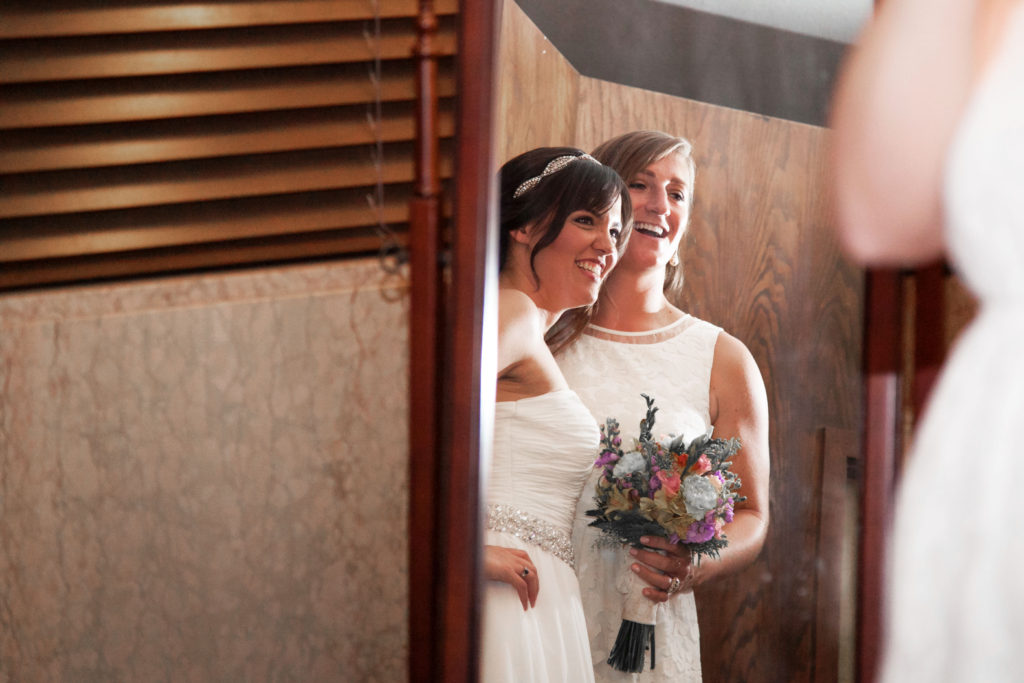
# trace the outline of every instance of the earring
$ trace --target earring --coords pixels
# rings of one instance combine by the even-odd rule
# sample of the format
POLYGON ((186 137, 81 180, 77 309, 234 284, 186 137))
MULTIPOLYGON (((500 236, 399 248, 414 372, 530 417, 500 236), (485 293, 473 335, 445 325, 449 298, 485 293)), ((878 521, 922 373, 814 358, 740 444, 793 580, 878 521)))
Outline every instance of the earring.
POLYGON ((673 254, 669 261, 669 265, 676 267, 680 264, 679 263, 678 253, 673 253, 673 254))

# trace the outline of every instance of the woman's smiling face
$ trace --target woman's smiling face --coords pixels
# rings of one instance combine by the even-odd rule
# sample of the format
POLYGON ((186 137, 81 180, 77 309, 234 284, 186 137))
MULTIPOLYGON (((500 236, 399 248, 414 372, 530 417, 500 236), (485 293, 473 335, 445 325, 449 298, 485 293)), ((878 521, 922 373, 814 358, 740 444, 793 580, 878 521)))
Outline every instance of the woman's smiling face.
POLYGON ((584 210, 575 211, 568 216, 557 238, 550 244, 537 252, 534 263, 537 278, 539 282, 538 297, 546 309, 558 311, 590 304, 596 301, 602 282, 617 261, 616 244, 623 228, 621 217, 621 202, 617 199, 605 214, 597 214, 584 210))
POLYGON ((692 195, 692 174, 686 161, 680 154, 671 154, 651 164, 632 178, 626 179, 633 205, 634 215, 633 231, 620 267, 646 269, 656 267, 664 267, 677 251, 682 236, 685 232, 689 217, 692 195))

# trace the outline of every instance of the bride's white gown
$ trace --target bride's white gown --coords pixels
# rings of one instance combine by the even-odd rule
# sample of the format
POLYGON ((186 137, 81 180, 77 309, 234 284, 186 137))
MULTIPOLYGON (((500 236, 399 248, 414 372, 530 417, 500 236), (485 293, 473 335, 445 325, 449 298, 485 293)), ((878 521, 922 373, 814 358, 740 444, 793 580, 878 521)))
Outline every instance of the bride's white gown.
POLYGON ((570 683, 593 681, 589 643, 574 565, 571 533, 576 504, 598 451, 599 431, 594 420, 573 391, 565 389, 522 400, 496 403, 494 446, 486 498, 488 513, 485 544, 524 549, 537 569, 540 588, 535 606, 524 611, 516 591, 509 584, 487 580, 484 608, 481 682, 570 683))
POLYGON ((956 344, 925 414, 901 488, 892 543, 888 609, 888 637, 883 669, 884 681, 998 682, 1024 680, 1020 651, 1024 643, 1024 531, 1019 502, 1024 485, 1024 198, 1024 3, 1016 3, 1001 44, 973 94, 947 158, 946 194, 947 236, 951 261, 980 301, 979 314, 956 344))

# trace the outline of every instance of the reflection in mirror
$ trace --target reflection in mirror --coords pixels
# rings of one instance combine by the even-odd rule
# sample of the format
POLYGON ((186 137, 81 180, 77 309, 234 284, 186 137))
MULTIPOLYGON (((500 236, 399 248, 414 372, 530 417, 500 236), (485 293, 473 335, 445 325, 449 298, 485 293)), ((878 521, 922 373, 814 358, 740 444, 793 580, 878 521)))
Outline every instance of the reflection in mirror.
POLYGON ((686 284, 678 306, 688 313, 720 326, 748 346, 765 381, 770 414, 771 524, 761 556, 744 570, 699 587, 696 593, 704 680, 795 681, 852 680, 853 608, 851 582, 855 528, 856 477, 859 454, 862 272, 844 262, 834 241, 825 182, 826 131, 818 126, 760 115, 582 76, 545 37, 518 5, 506 1, 502 25, 498 120, 496 135, 498 162, 535 146, 569 144, 590 150, 603 140, 635 129, 663 130, 692 140, 697 170, 693 212, 683 249, 686 284))

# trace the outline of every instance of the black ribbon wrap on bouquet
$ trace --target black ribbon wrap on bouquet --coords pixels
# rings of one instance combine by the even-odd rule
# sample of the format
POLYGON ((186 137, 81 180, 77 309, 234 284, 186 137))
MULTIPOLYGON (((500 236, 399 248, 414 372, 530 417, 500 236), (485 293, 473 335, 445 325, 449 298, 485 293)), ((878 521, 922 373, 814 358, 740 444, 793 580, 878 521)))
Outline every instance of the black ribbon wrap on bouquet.
POLYGON ((647 584, 628 568, 631 563, 627 560, 626 572, 622 577, 625 584, 620 589, 624 588, 622 616, 622 621, 614 644, 606 662, 616 670, 632 673, 641 673, 644 669, 647 649, 651 652, 650 668, 655 669, 655 627, 658 604, 648 599, 642 592, 647 584))
POLYGON ((649 647, 651 654, 651 669, 655 669, 655 652, 654 625, 646 624, 623 620, 614 645, 608 658, 607 663, 619 671, 634 673, 642 673, 645 662, 645 652, 649 647))

